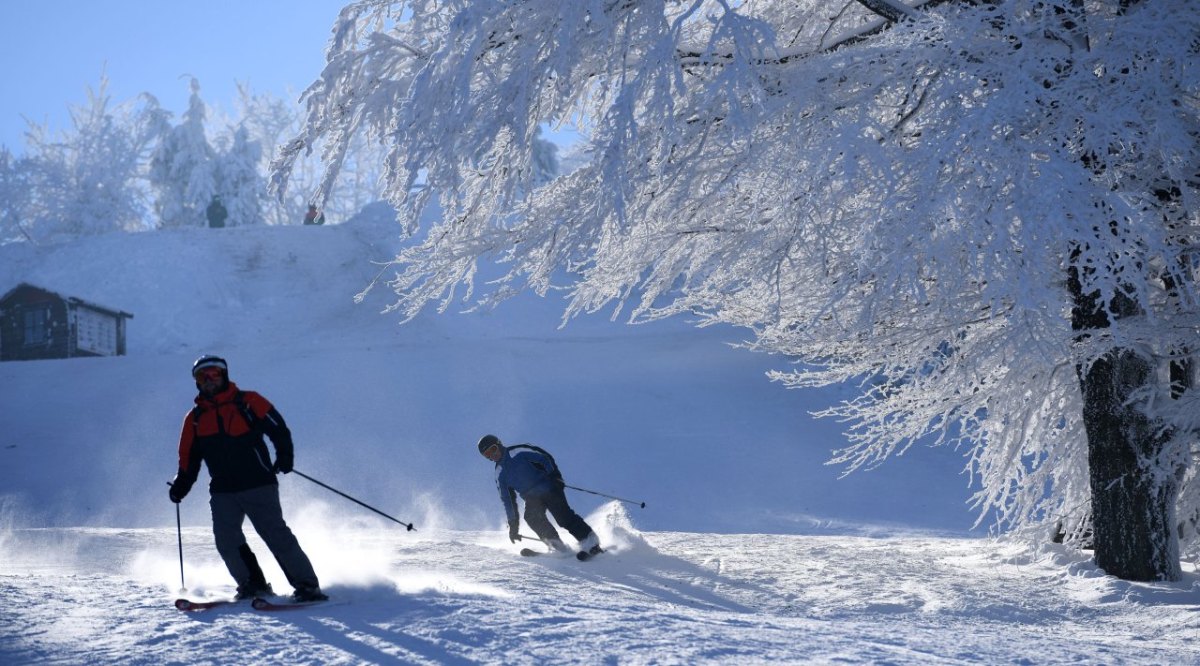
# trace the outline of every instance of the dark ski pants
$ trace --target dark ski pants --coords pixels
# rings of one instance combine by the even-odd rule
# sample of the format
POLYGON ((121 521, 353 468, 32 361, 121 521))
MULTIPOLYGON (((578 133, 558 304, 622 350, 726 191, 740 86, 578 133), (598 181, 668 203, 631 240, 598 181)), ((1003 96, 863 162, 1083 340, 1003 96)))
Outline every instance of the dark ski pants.
POLYGON ((248 517, 252 525, 274 556, 291 585, 297 589, 319 587, 318 579, 308 558, 294 535, 283 519, 277 485, 272 484, 244 491, 211 494, 210 503, 216 547, 226 566, 239 588, 253 582, 253 571, 242 554, 249 551, 242 528, 244 519, 248 517))
POLYGON ((545 492, 523 496, 525 521, 542 541, 561 541, 558 532, 545 516, 548 510, 558 525, 567 530, 579 543, 593 534, 593 530, 582 518, 569 507, 563 489, 555 487, 545 492))

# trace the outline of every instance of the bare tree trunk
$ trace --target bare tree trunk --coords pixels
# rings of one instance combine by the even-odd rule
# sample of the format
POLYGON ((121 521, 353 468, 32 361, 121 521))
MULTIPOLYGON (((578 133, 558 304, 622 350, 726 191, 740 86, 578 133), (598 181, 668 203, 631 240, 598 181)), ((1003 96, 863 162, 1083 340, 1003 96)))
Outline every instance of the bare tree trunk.
MULTIPOLYGON (((1175 509, 1181 471, 1162 454, 1172 435, 1161 430, 1131 398, 1142 388, 1154 389, 1157 382, 1155 359, 1130 348, 1115 348, 1088 367, 1077 368, 1083 400, 1083 416, 1088 446, 1094 555, 1097 565, 1110 574, 1129 581, 1178 580, 1182 577, 1175 509)), ((1076 262, 1085 248, 1073 248, 1068 284, 1073 299, 1072 326, 1080 342, 1111 325, 1110 316, 1118 319, 1141 314, 1141 305, 1128 296, 1118 295, 1105 308, 1097 292, 1083 293, 1080 270, 1076 262)), ((1067 0, 1059 11, 1064 34, 1074 38, 1066 41, 1088 49, 1088 39, 1082 23, 1086 13, 1082 0, 1067 0)), ((1191 367, 1171 365, 1172 381, 1180 376, 1191 367)), ((1121 0, 1122 12, 1141 0, 1121 0)))
POLYGON ((1130 350, 1116 350, 1095 362, 1080 378, 1084 404, 1083 411, 1088 445, 1095 561, 1107 573, 1128 580, 1179 580, 1182 574, 1179 562, 1179 548, 1175 525, 1175 502, 1178 486, 1175 470, 1161 469, 1161 453, 1168 439, 1129 399, 1133 392, 1155 381, 1155 368, 1152 361, 1130 350))
MULTIPOLYGON (((1137 390, 1157 383, 1155 360, 1130 349, 1115 348, 1089 366, 1077 368, 1083 400, 1082 411, 1088 444, 1094 553, 1097 565, 1110 574, 1126 580, 1179 580, 1182 576, 1175 516, 1175 502, 1179 488, 1178 469, 1168 469, 1162 452, 1170 440, 1131 398, 1137 390)), ((1074 248, 1067 284, 1073 299, 1072 325, 1080 342, 1110 326, 1110 311, 1117 319, 1141 314, 1139 303, 1124 295, 1115 296, 1109 308, 1102 307, 1098 292, 1084 293, 1080 276, 1079 260, 1084 248, 1074 248)))

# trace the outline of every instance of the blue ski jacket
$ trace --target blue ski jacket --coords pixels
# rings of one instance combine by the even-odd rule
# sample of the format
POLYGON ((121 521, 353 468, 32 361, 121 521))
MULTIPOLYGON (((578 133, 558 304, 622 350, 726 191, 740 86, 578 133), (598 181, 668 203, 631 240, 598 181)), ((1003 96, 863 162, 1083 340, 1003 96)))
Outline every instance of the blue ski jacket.
POLYGON ((523 499, 532 496, 539 496, 548 493, 561 486, 561 475, 552 458, 532 450, 520 450, 514 456, 506 446, 502 456, 496 464, 496 482, 510 525, 518 521, 518 512, 515 498, 518 493, 523 499))

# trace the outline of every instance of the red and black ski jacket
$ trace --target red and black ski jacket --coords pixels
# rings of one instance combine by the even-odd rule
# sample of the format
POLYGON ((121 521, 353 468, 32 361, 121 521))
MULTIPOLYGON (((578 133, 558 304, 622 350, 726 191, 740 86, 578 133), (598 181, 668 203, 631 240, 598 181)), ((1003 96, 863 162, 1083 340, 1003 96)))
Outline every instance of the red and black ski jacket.
POLYGON ((278 462, 290 470, 293 457, 293 445, 290 431, 279 413, 266 398, 252 391, 241 392, 234 383, 229 382, 224 390, 212 397, 200 395, 195 399, 196 405, 185 417, 179 443, 179 481, 186 483, 185 493, 197 479, 202 461, 206 464, 211 478, 210 493, 235 492, 277 483, 271 459, 262 435, 267 435, 274 445, 278 462))

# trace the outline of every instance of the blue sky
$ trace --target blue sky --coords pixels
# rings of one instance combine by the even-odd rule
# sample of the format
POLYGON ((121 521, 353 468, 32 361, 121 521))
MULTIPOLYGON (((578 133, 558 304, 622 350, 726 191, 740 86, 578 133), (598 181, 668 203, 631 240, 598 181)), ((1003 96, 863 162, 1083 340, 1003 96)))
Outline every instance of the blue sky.
POLYGON ((324 49, 337 14, 350 0, 206 0, 202 2, 164 2, 160 0, 63 0, 56 2, 0 1, 0 143, 15 152, 22 152, 25 118, 59 131, 69 125, 68 106, 84 104, 88 86, 95 87, 105 71, 110 81, 109 91, 114 101, 127 101, 146 91, 156 96, 164 107, 178 115, 186 108, 189 75, 198 78, 205 101, 231 111, 237 82, 248 83, 255 91, 297 95, 318 76, 324 61, 324 49))

